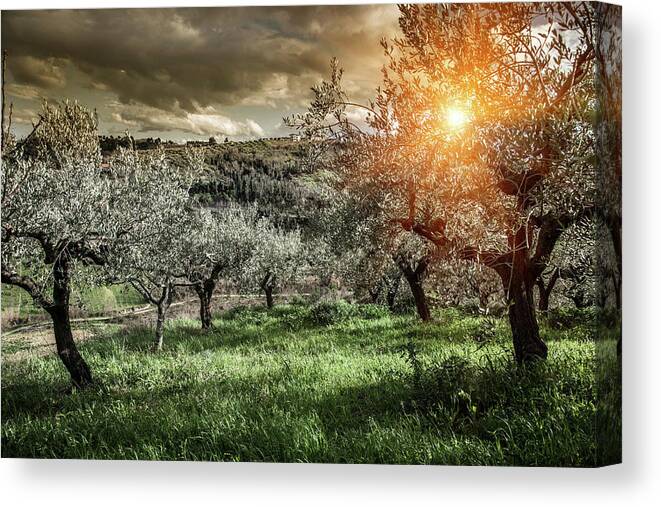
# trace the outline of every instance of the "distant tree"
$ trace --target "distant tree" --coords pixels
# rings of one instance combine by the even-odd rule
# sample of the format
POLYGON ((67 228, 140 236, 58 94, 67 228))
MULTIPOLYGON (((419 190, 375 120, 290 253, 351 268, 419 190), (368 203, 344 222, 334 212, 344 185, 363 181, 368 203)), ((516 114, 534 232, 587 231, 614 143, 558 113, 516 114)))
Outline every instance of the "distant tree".
POLYGON ((208 144, 211 145, 216 145, 217 143, 215 137, 211 136, 208 141, 208 144))
POLYGON ((200 317, 202 329, 211 328, 211 300, 218 281, 223 277, 236 281, 240 280, 254 251, 257 222, 256 207, 244 207, 237 204, 228 204, 218 209, 202 209, 197 212, 192 228, 186 232, 188 257, 186 263, 186 277, 196 292, 200 300, 200 317))
POLYGON ((571 300, 577 308, 596 306, 602 308, 611 307, 618 308, 619 286, 618 257, 612 242, 603 242, 602 238, 609 236, 609 228, 613 225, 606 222, 600 216, 579 221, 563 232, 549 260, 547 272, 538 280, 539 298, 539 309, 543 312, 548 311, 551 293, 554 287, 558 287, 558 295, 571 300))
MULTIPOLYGON (((372 303, 377 304, 384 300, 391 311, 395 310, 403 276, 402 270, 394 262, 386 262, 380 266, 377 277, 369 277, 374 278, 366 289, 371 299, 372 303)), ((365 266, 363 273, 374 273, 371 266, 365 266)), ((367 262, 372 258, 369 256, 366 256, 363 260, 367 262)))
POLYGON ((304 274, 306 267, 305 262, 306 258, 304 247, 299 230, 286 231, 273 224, 267 218, 262 218, 257 223, 255 234, 253 253, 243 277, 249 284, 258 286, 264 294, 268 308, 272 308, 274 304, 273 294, 280 288, 298 279, 304 274))
POLYGON ((502 309, 506 309, 503 298, 502 282, 496 273, 477 263, 450 257, 441 257, 433 263, 430 271, 428 284, 430 287, 433 298, 442 306, 462 307, 476 311, 483 315, 498 313, 502 309))

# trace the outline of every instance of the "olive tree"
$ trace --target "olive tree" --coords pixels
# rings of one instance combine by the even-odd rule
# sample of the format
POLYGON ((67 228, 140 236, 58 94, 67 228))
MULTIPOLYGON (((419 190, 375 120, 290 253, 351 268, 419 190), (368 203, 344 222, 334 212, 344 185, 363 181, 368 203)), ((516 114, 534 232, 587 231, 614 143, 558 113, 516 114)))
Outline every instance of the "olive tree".
POLYGON ((475 262, 498 273, 505 291, 516 359, 520 362, 547 357, 547 347, 540 337, 533 296, 534 283, 543 271, 558 239, 567 226, 595 212, 596 168, 594 123, 597 100, 594 81, 596 30, 606 13, 590 4, 543 3, 501 4, 400 5, 402 37, 382 44, 389 62, 374 100, 362 106, 351 101, 341 84, 342 70, 333 61, 330 80, 314 88, 314 98, 307 113, 289 119, 289 123, 334 154, 333 161, 344 187, 358 194, 377 193, 391 222, 441 248, 448 249, 454 257, 475 262), (364 127, 352 121, 356 111, 365 111, 364 127))
POLYGON ((4 135, 2 158, 2 283, 14 285, 26 291, 38 306, 44 309, 52 319, 57 353, 68 371, 75 386, 82 388, 92 383, 92 373, 76 347, 70 323, 70 298, 74 282, 82 276, 98 281, 99 271, 93 267, 108 265, 110 251, 132 234, 149 212, 134 201, 135 189, 143 177, 126 167, 102 167, 95 115, 76 103, 64 103, 59 105, 45 104, 31 133, 19 141, 10 134, 4 135))
POLYGON ((473 262, 449 257, 444 257, 433 263, 430 273, 428 284, 437 303, 442 306, 461 306, 478 312, 483 315, 498 313, 504 307, 502 284, 499 278, 493 271, 473 262))
POLYGON ((188 237, 197 213, 197 204, 190 196, 190 189, 195 175, 199 172, 202 161, 199 153, 190 151, 185 153, 187 170, 171 165, 161 149, 144 153, 120 149, 110 161, 110 166, 129 173, 134 177, 130 186, 131 210, 139 209, 148 210, 148 213, 141 213, 130 231, 122 235, 110 251, 106 271, 109 280, 118 283, 129 283, 142 295, 145 300, 155 306, 157 311, 154 344, 155 351, 163 347, 163 334, 168 311, 173 301, 177 287, 190 285, 186 279, 186 270, 191 255, 188 237))
POLYGON ((341 261, 343 277, 359 290, 367 290, 373 301, 377 301, 384 287, 387 304, 392 310, 402 277, 408 283, 419 317, 424 321, 432 320, 424 285, 431 262, 439 253, 439 249, 413 234, 393 225, 383 209, 383 196, 377 189, 356 193, 343 190, 341 184, 328 192, 327 199, 328 205, 315 216, 321 235, 341 261))
POLYGON ((188 243, 187 247, 188 255, 186 262, 186 277, 200 299, 200 317, 202 329, 208 329, 212 326, 211 315, 211 302, 214 290, 221 277, 239 282, 253 254, 255 246, 255 236, 258 219, 255 206, 242 206, 230 203, 220 208, 214 209, 201 209, 196 213, 193 226, 185 233, 188 243))
POLYGON ((619 309, 619 282, 620 278, 618 257, 615 245, 610 242, 603 242, 602 238, 609 237, 611 224, 600 218, 593 218, 581 220, 563 232, 549 260, 547 272, 538 279, 539 299, 539 309, 543 312, 547 312, 551 299, 550 297, 554 287, 558 287, 558 296, 571 300, 577 308, 585 308, 591 306, 602 308, 612 307, 619 309))
POLYGON ((266 218, 262 218, 257 221, 254 237, 254 247, 253 252, 242 278, 249 286, 257 286, 264 293, 267 307, 271 309, 274 305, 273 293, 278 289, 296 280, 304 274, 306 267, 306 254, 299 230, 287 231, 275 225, 266 218))

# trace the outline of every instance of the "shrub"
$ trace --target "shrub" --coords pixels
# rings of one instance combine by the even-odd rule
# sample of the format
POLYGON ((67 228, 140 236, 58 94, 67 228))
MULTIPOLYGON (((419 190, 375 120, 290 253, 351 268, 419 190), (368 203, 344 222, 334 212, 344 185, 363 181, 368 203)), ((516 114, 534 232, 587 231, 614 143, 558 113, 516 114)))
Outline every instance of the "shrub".
POLYGON ((289 304, 295 306, 303 306, 308 304, 308 302, 306 298, 298 294, 294 294, 289 300, 289 304))
POLYGON ((356 315, 355 306, 350 304, 343 300, 337 301, 322 301, 312 306, 310 313, 310 318, 313 323, 319 325, 330 325, 344 321, 356 315))
POLYGON ((82 309, 93 315, 97 314, 101 315, 110 313, 116 310, 118 306, 116 297, 113 291, 107 287, 99 287, 81 295, 82 301, 79 303, 82 309))
POLYGON ((265 308, 257 307, 237 306, 227 311, 224 317, 228 320, 237 321, 245 325, 259 325, 264 324, 266 320, 268 320, 269 316, 265 308))
POLYGON ((385 307, 373 304, 352 304, 342 300, 336 301, 323 301, 316 304, 311 307, 309 317, 312 324, 327 326, 330 325, 343 322, 352 318, 375 319, 386 317, 390 315, 389 310, 385 307))

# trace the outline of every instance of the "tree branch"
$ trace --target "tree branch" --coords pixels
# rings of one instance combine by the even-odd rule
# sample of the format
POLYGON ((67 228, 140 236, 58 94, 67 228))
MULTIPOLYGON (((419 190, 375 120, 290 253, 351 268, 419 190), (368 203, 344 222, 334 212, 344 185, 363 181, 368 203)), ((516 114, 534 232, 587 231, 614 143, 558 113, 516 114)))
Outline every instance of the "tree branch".
POLYGON ((7 284, 16 286, 25 290, 39 306, 46 310, 47 310, 53 306, 53 302, 46 297, 40 289, 38 285, 30 276, 20 275, 8 267, 6 264, 2 263, 1 272, 1 282, 7 284))

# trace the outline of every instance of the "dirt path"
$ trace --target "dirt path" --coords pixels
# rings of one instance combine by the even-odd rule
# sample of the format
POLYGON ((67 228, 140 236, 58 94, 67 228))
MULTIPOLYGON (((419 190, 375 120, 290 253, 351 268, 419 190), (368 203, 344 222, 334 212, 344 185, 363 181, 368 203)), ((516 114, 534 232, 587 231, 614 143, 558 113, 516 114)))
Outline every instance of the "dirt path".
MULTIPOLYGON (((18 361, 32 354, 46 355, 56 353, 52 324, 49 319, 40 322, 18 326, 2 332, 2 360, 18 361)), ((146 305, 112 315, 104 316, 71 319, 74 339, 79 342, 94 338, 99 335, 97 327, 102 327, 110 323, 126 326, 144 325, 149 326, 153 325, 156 308, 150 305, 146 305)), ((253 306, 263 304, 263 295, 240 295, 218 294, 213 297, 215 303, 213 309, 215 313, 228 310, 237 306, 253 306)), ((173 303, 168 314, 168 319, 187 318, 198 318, 199 306, 197 297, 173 303)), ((282 294, 279 299, 286 300, 288 296, 282 294)))

